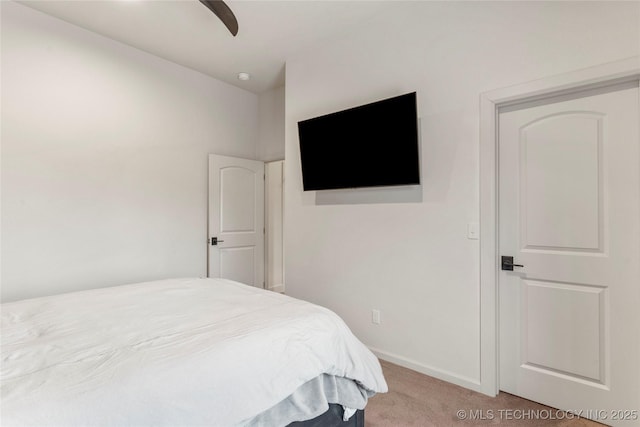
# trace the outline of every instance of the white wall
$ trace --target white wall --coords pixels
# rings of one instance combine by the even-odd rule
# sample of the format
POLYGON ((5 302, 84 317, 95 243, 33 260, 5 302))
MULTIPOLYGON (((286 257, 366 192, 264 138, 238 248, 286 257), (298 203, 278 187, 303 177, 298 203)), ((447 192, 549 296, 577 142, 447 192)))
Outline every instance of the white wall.
POLYGON ((259 122, 258 153, 259 159, 267 162, 271 161, 284 159, 285 149, 284 115, 285 111, 285 86, 260 93, 258 100, 259 122))
MULTIPOLYGON (((342 315, 358 337, 385 358, 479 391, 480 387, 480 338, 479 241, 466 239, 467 223, 479 221, 479 198, 478 193, 479 95, 486 91, 640 54, 640 4, 636 2, 398 2, 394 8, 351 33, 303 52, 287 61, 286 96, 286 128, 285 237, 287 294, 327 306, 342 315), (316 203, 316 193, 302 191, 296 122, 300 120, 411 91, 417 91, 422 145, 422 201, 408 203, 330 204, 316 203), (382 325, 371 325, 373 307, 382 311, 382 325)), ((359 199, 359 193, 345 189, 347 198, 359 199)))
POLYGON ((2 297, 6 301, 61 292, 177 276, 201 276, 206 274, 207 202, 207 153, 257 158, 258 96, 14 3, 2 3, 2 297))

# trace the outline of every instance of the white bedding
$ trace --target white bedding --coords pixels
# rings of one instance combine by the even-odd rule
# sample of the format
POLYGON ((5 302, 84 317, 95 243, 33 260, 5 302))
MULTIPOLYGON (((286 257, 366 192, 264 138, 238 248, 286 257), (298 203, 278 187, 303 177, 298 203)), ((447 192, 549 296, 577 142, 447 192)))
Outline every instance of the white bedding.
POLYGON ((2 304, 1 422, 3 426, 46 425, 82 426, 95 425, 192 425, 229 426, 250 424, 253 418, 276 406, 307 382, 323 374, 354 379, 366 395, 388 391, 378 360, 351 332, 339 317, 327 309, 285 296, 222 279, 173 279, 79 292, 2 304))

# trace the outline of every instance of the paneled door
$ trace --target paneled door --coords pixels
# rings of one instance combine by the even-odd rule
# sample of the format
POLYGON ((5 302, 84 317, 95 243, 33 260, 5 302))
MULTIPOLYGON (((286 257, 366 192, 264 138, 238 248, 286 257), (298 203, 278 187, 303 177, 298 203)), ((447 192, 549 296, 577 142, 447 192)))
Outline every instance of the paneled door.
POLYGON ((499 276, 500 336, 500 389, 556 408, 580 412, 583 417, 614 425, 639 425, 640 391, 640 188, 639 85, 635 82, 559 98, 505 109, 499 113, 499 255, 514 257, 504 260, 499 276))
POLYGON ((227 278, 257 287, 264 287, 264 162, 210 154, 209 159, 209 277, 227 278))

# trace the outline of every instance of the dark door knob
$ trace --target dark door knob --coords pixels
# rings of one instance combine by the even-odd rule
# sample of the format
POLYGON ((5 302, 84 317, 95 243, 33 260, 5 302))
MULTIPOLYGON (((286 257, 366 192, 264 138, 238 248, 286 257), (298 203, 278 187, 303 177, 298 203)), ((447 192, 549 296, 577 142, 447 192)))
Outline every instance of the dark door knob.
POLYGON ((514 264, 512 256, 502 256, 501 259, 501 269, 507 271, 513 271, 514 266, 515 267, 524 267, 524 265, 520 264, 514 264))
POLYGON ((210 240, 212 246, 217 245, 219 243, 220 243, 224 242, 224 240, 220 240, 216 237, 212 237, 210 240))

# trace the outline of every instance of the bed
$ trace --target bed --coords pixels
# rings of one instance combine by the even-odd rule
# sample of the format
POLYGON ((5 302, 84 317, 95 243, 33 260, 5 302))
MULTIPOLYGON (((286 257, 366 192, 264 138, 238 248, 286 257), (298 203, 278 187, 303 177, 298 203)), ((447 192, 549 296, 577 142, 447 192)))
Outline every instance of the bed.
POLYGON ((38 298, 2 304, 1 425, 6 426, 58 425, 71 426, 105 425, 168 426, 295 426, 364 425, 363 410, 369 397, 388 390, 378 360, 351 332, 341 319, 330 310, 286 296, 223 279, 170 279, 38 298))

